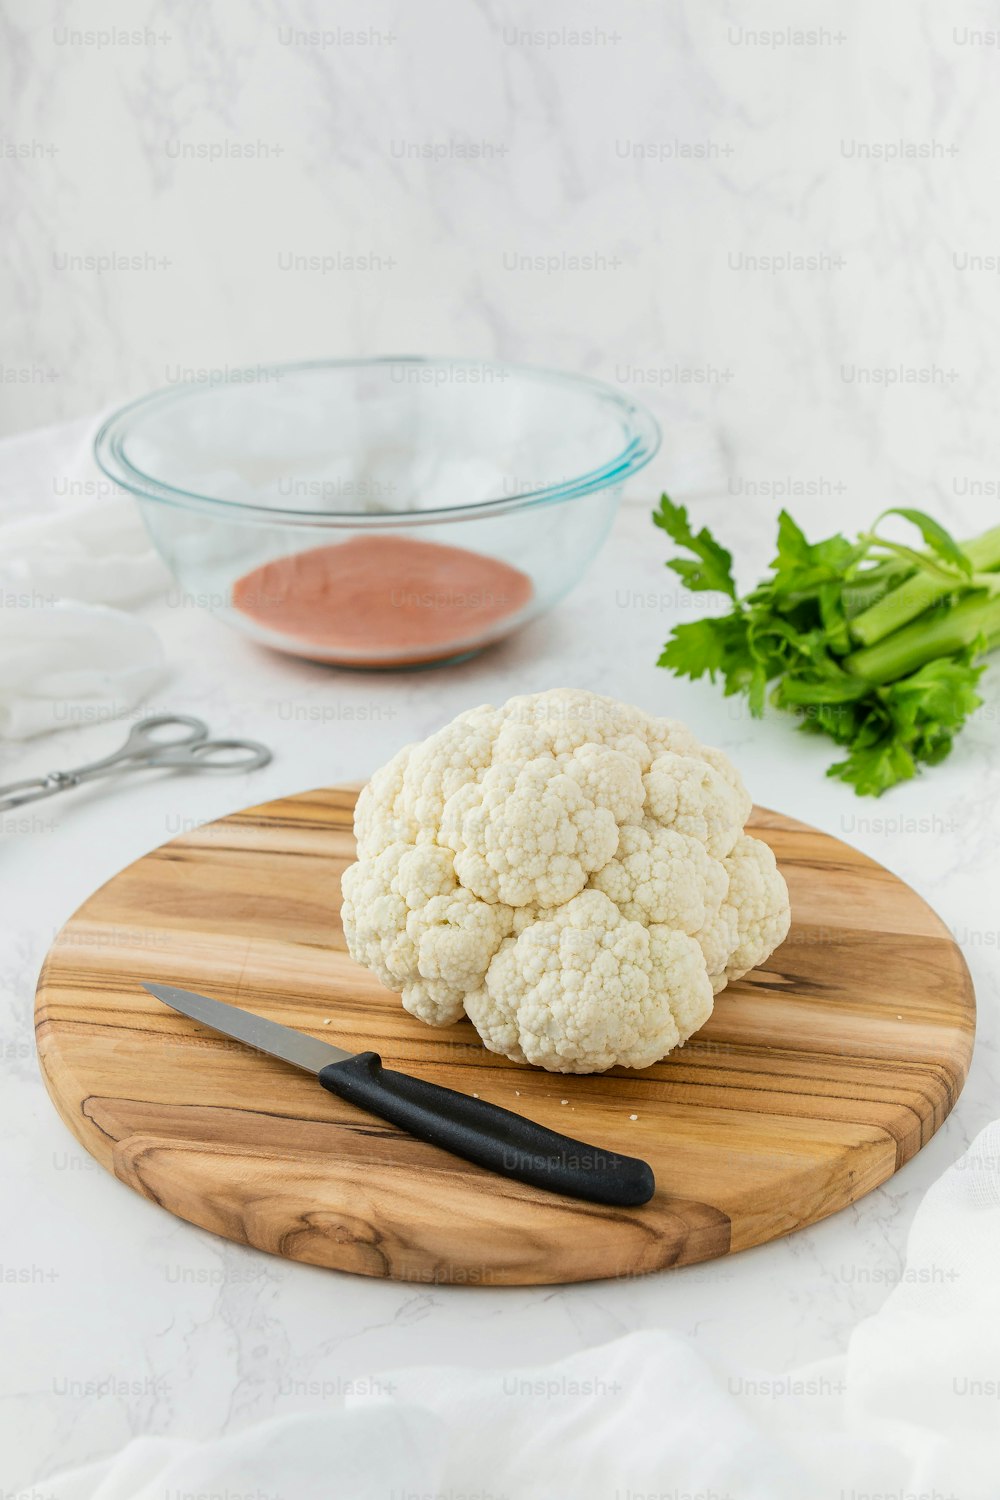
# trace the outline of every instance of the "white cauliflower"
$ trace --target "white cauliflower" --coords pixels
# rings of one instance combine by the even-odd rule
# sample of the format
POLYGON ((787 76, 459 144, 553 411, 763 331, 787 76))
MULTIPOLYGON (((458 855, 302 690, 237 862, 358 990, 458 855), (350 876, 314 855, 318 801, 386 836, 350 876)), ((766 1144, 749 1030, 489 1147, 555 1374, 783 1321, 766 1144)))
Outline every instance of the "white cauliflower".
POLYGON ((350 953, 402 996, 406 1010, 433 1025, 448 1025, 467 1014, 489 1050, 555 1071, 589 1073, 615 1066, 647 1067, 687 1040, 711 1015, 714 993, 765 961, 784 938, 790 921, 787 890, 769 847, 742 831, 752 805, 736 770, 720 751, 700 746, 687 727, 583 690, 555 690, 469 711, 420 744, 405 747, 374 776, 359 798, 355 821, 359 860, 344 873, 342 918, 350 953))

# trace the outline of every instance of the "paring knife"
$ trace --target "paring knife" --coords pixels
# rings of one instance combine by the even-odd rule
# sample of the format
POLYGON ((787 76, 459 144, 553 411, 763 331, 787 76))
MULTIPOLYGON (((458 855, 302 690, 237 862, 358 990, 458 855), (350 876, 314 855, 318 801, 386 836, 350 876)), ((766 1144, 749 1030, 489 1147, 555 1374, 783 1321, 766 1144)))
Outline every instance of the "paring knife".
POLYGON ((595 1147, 547 1129, 497 1105, 383 1067, 379 1056, 371 1051, 355 1054, 224 1002, 171 986, 145 982, 142 987, 162 1002, 194 1020, 315 1075, 325 1089, 420 1138, 497 1173, 539 1187, 600 1204, 629 1207, 646 1204, 655 1192, 654 1174, 646 1162, 595 1147))

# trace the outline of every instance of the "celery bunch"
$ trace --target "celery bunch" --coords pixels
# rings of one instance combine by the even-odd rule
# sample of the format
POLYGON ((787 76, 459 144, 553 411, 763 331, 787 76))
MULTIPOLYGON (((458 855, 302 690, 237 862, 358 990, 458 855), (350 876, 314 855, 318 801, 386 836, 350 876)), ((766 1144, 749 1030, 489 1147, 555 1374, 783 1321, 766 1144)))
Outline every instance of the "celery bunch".
POLYGON ((840 534, 812 543, 786 511, 780 514, 776 554, 767 577, 746 595, 739 595, 732 576, 732 555, 704 528, 694 533, 685 509, 664 495, 652 518, 686 554, 666 563, 691 591, 721 591, 733 602, 729 612, 676 626, 658 661, 679 676, 721 678, 725 695, 743 694, 754 716, 762 714, 767 700, 798 715, 802 731, 827 735, 848 752, 827 771, 852 785, 859 795, 877 795, 949 755, 956 734, 982 701, 976 687, 985 666, 982 657, 1000 641, 1000 526, 960 545, 935 518, 912 508, 891 508, 854 541, 840 534), (923 545, 908 546, 880 534, 879 527, 888 516, 899 516, 916 528, 923 545))

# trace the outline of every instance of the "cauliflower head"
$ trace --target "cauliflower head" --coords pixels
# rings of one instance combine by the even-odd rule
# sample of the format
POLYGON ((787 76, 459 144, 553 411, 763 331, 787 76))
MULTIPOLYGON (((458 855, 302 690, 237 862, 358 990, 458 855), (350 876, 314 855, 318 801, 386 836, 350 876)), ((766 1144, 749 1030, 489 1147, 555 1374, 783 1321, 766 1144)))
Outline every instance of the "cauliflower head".
POLYGON ((684 725, 583 690, 552 690, 470 710, 421 743, 404 747, 363 789, 355 813, 358 860, 343 873, 342 921, 350 953, 401 995, 406 1010, 432 1025, 449 1025, 467 1014, 488 1049, 559 1073, 591 1073, 618 1065, 645 1068, 685 1042, 711 1015, 714 994, 767 959, 787 934, 790 918, 787 889, 769 846, 743 832, 752 804, 734 767, 719 750, 702 747, 684 725))

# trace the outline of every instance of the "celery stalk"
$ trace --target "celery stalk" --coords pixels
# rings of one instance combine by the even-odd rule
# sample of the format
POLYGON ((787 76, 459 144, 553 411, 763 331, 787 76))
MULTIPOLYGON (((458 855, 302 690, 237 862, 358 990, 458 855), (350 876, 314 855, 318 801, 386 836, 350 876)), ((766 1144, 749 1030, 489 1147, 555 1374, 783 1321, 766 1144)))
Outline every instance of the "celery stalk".
POLYGON ((873 644, 849 654, 841 663, 845 670, 874 684, 889 683, 907 675, 933 659, 950 655, 975 643, 981 636, 988 642, 1000 633, 1000 595, 992 595, 979 591, 946 612, 933 610, 924 618, 919 618, 873 644))
MULTIPOLYGON (((919 572, 891 591, 875 604, 852 619, 850 623, 851 635, 864 647, 872 647, 915 619, 937 601, 962 588, 960 581, 950 585, 919 572)), ((997 527, 961 545, 976 572, 985 572, 1000 567, 1000 527, 997 527)))

